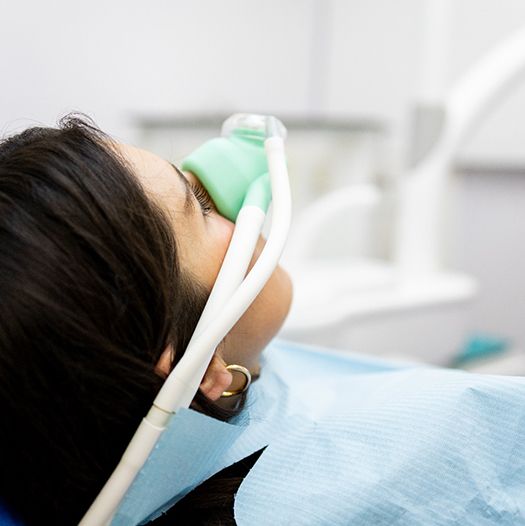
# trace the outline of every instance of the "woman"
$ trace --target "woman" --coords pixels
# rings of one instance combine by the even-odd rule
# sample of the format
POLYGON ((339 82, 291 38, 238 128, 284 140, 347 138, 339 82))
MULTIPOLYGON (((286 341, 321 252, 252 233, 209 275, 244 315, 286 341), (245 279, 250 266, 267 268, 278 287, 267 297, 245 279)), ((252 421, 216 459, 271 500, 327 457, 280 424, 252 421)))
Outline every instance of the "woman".
MULTIPOLYGON (((0 498, 27 524, 74 524, 82 517, 113 469, 163 381, 185 349, 217 275, 234 226, 216 212, 205 191, 192 175, 147 152, 113 142, 92 126, 76 118, 66 118, 59 129, 34 128, 0 144, 0 397, 5 425, 0 433, 0 498)), ((255 301, 223 341, 208 368, 192 407, 202 413, 180 411, 170 420, 171 431, 188 416, 195 425, 152 454, 172 479, 165 496, 159 497, 167 478, 143 478, 160 500, 139 519, 151 517, 185 494, 156 524, 235 524, 234 515, 239 524, 372 525, 449 525, 521 524, 525 523, 525 379, 491 377, 427 368, 404 368, 359 357, 345 357, 269 345, 288 312, 291 296, 290 280, 278 267, 255 301), (189 474, 195 473, 198 463, 208 461, 221 445, 226 453, 213 464, 218 469, 171 492, 186 472, 172 470, 167 453, 183 460, 189 474), (257 376, 263 348, 260 378, 250 389, 245 409, 233 420, 242 407, 242 396, 222 398, 224 390, 243 390, 244 376, 233 377, 227 365, 238 364, 257 376)))
MULTIPOLYGON (((75 117, 62 119, 59 129, 33 128, 2 142, 0 149, 0 393, 6 423, 1 433, 0 495, 8 507, 26 523, 74 524, 80 519, 111 472, 162 383, 184 351, 215 280, 232 233, 233 224, 218 214, 197 179, 149 152, 114 142, 86 121, 75 117)), ((228 419, 242 407, 234 397, 221 399, 222 391, 239 387, 245 378, 226 369, 227 364, 246 366, 256 377, 260 353, 279 329, 290 307, 291 283, 284 270, 278 267, 253 304, 230 332, 210 364, 193 407, 217 418, 228 419)), ((232 498, 236 484, 206 491, 206 502, 218 501, 232 518, 232 498)), ((252 265, 263 246, 261 238, 252 265)), ((217 509, 209 514, 219 520, 217 509)))

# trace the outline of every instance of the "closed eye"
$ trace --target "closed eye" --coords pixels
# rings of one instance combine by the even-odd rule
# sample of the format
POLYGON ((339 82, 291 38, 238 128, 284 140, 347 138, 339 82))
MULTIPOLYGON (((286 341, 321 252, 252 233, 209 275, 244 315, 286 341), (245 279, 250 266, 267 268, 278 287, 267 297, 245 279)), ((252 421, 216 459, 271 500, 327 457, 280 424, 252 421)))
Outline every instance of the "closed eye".
POLYGON ((205 216, 209 215, 214 208, 214 204, 204 187, 195 183, 190 183, 183 174, 173 163, 169 163, 185 186, 186 192, 186 202, 185 206, 187 210, 192 204, 191 196, 194 196, 199 204, 203 215, 205 216))
POLYGON ((201 208, 203 215, 206 216, 212 212, 213 208, 213 203, 208 193, 203 186, 192 183, 190 183, 191 189, 201 208))

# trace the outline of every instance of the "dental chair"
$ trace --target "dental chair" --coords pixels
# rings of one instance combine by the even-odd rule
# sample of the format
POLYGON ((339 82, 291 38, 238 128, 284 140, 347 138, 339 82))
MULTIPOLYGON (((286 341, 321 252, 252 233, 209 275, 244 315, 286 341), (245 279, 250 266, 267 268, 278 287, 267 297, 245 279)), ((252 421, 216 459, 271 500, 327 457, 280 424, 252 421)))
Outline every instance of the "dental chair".
POLYGON ((393 255, 390 261, 364 257, 335 261, 313 256, 322 233, 328 231, 341 211, 370 213, 377 210, 385 197, 375 184, 358 184, 323 196, 304 209, 297 219, 283 260, 294 281, 294 303, 281 334, 283 338, 337 348, 354 350, 390 358, 399 358, 448 366, 464 343, 470 306, 475 298, 478 287, 473 277, 446 269, 443 245, 443 228, 446 198, 453 160, 467 135, 500 99, 516 84, 525 69, 525 27, 502 42, 465 73, 445 97, 441 107, 433 108, 433 134, 424 153, 409 172, 401 179, 396 192, 397 210, 393 231, 393 255))

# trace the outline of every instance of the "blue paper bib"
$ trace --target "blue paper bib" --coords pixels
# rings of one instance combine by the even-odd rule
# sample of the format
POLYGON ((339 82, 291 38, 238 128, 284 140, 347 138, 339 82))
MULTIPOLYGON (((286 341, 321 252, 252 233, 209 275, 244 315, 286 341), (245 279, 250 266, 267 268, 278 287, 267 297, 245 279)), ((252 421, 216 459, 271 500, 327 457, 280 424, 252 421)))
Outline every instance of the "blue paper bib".
POLYGON ((268 445, 241 485, 235 499, 235 518, 238 525, 341 525, 364 526, 388 524, 403 525, 525 525, 525 378, 488 376, 428 367, 401 366, 360 355, 343 354, 275 341, 265 352, 261 378, 251 386, 245 410, 233 422, 223 423, 190 410, 180 411, 174 418, 122 504, 112 524, 128 526, 151 520, 216 472, 268 445))

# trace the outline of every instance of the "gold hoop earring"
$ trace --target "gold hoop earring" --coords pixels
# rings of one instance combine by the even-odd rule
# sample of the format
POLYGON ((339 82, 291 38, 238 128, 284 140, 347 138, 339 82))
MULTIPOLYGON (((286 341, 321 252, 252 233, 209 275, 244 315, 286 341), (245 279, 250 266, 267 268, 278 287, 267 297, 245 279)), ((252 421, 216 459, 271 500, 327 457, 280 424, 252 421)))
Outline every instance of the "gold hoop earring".
POLYGON ((245 382, 244 386, 240 389, 232 390, 226 390, 221 394, 221 398, 226 398, 234 396, 242 393, 246 391, 251 383, 252 378, 250 371, 246 368, 242 366, 234 364, 225 366, 228 371, 236 371, 242 373, 245 377, 245 382))

